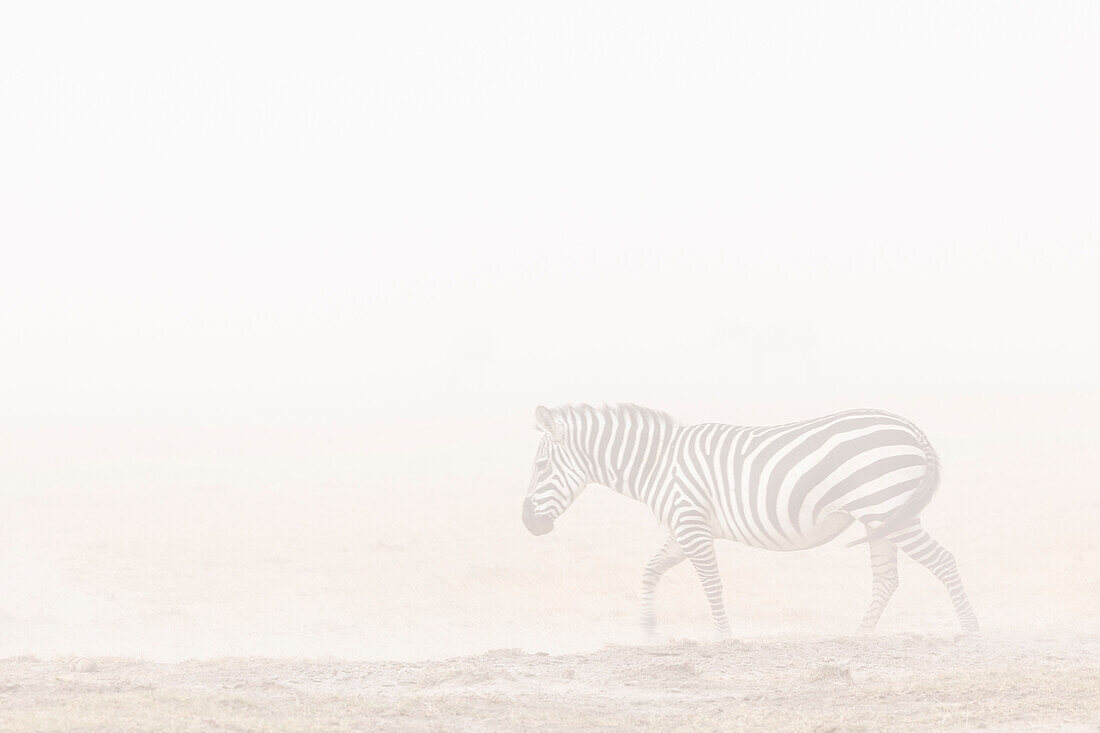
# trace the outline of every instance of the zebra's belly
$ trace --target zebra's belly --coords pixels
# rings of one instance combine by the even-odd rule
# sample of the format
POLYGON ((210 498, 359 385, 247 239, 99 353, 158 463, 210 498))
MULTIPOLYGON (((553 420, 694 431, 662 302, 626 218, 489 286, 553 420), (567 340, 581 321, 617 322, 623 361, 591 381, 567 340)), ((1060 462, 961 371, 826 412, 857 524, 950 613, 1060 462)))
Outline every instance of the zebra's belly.
POLYGON ((780 551, 792 551, 812 548, 833 540, 853 523, 854 518, 846 512, 833 512, 821 517, 816 524, 806 527, 799 532, 783 536, 771 535, 763 537, 747 532, 726 530, 721 533, 723 538, 735 540, 751 546, 780 551))

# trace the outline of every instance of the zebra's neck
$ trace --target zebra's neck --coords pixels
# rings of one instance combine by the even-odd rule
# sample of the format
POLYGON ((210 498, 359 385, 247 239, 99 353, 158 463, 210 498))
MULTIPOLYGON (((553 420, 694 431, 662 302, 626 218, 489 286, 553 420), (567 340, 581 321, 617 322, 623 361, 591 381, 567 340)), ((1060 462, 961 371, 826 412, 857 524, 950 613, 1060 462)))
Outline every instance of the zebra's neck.
POLYGON ((579 461, 587 470, 591 482, 603 485, 633 498, 643 500, 649 493, 650 484, 657 479, 664 458, 678 428, 676 421, 665 413, 627 404, 597 408, 586 405, 568 408, 566 419, 570 425, 569 433, 579 461))

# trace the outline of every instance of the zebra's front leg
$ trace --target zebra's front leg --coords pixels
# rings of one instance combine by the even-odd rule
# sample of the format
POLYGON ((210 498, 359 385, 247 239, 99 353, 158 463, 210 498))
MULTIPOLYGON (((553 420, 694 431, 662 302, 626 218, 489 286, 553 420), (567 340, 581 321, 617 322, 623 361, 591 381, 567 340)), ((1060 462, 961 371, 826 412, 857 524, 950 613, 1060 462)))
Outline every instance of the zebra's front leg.
POLYGON ((722 584, 720 578, 712 530, 708 525, 692 523, 678 526, 675 535, 678 544, 695 569, 709 603, 717 638, 724 639, 730 637, 730 628, 724 605, 722 584))
POLYGON ((875 627, 898 585, 897 556, 897 545, 887 540, 878 540, 870 543, 870 554, 873 578, 872 583, 872 598, 871 603, 859 628, 859 633, 870 633, 875 627))
POLYGON ((654 598, 657 585, 663 574, 683 560, 685 556, 674 538, 670 536, 660 548, 647 563, 643 574, 641 592, 641 627, 647 637, 654 637, 656 626, 656 619, 654 598))

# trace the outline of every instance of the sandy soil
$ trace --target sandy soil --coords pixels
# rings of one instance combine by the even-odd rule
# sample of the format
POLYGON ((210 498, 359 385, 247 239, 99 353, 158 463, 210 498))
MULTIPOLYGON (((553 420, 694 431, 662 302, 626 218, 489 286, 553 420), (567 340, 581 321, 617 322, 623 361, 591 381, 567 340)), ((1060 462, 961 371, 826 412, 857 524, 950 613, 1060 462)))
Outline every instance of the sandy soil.
POLYGON ((702 643, 683 641, 648 647, 609 646, 593 653, 557 656, 506 649, 434 662, 354 662, 319 659, 229 658, 161 664, 122 658, 74 658, 45 661, 20 656, 0 661, 0 695, 4 701, 0 730, 394 730, 637 729, 660 730, 910 730, 1035 729, 1096 730, 1100 725, 1100 637, 1001 641, 979 637, 938 637, 905 634, 868 637, 702 643))
POLYGON ((1027 419, 1073 427, 1032 433, 991 429, 1007 407, 968 403, 929 419, 945 462, 944 486, 924 515, 927 529, 954 552, 984 631, 982 637, 954 640, 958 626, 944 587, 909 558, 900 558, 901 583, 873 638, 850 638, 871 596, 867 548, 844 546, 863 534, 854 527, 835 542, 801 553, 774 553, 725 542, 717 548, 735 641, 710 645, 710 614, 695 574, 683 563, 663 578, 656 597, 660 630, 680 643, 640 647, 638 591, 642 567, 664 538, 646 507, 595 487, 584 494, 549 536, 530 537, 518 515, 534 448, 527 410, 513 421, 499 417, 464 432, 457 423, 374 427, 355 424, 269 425, 0 430, 0 730, 171 730, 701 728, 769 730, 1043 728, 1100 724, 1100 539, 1099 453, 1094 450, 1100 399, 1069 402, 1056 412, 1046 398, 1027 419))

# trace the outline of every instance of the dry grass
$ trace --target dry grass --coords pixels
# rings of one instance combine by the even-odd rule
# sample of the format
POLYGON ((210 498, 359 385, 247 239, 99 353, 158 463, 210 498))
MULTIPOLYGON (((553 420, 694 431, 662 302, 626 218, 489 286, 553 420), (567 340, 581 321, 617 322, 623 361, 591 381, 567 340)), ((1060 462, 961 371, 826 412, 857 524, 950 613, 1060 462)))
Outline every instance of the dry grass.
POLYGON ((739 641, 700 644, 682 641, 655 647, 610 646, 590 654, 554 656, 502 649, 477 656, 411 663, 292 659, 231 658, 160 664, 117 658, 40 661, 25 657, 0 660, 1 730, 514 730, 518 729, 659 730, 957 730, 991 728, 1076 726, 1092 731, 1100 721, 1100 637, 1018 641, 905 635, 857 638, 739 641))

